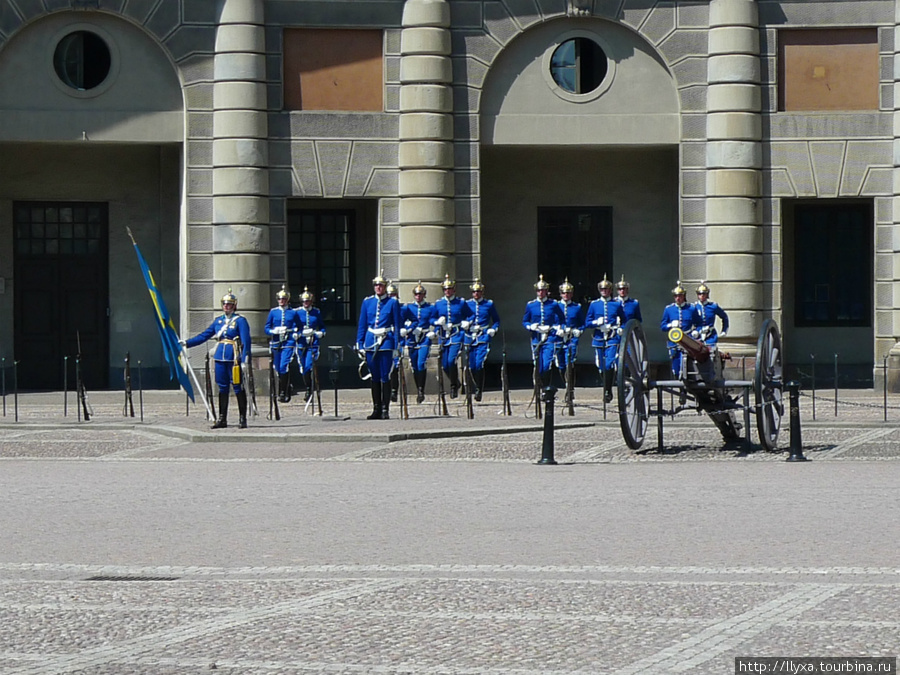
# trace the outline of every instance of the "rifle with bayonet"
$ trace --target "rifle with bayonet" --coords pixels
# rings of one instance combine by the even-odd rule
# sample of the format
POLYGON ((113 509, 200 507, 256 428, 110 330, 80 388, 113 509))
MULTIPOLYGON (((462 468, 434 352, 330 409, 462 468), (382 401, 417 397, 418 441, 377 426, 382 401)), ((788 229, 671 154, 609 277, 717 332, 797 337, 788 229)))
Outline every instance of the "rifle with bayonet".
POLYGON ((210 357, 207 351, 205 358, 205 387, 207 400, 210 408, 209 412, 212 416, 213 422, 217 419, 214 401, 215 401, 215 397, 213 396, 212 381, 210 369, 210 357))
POLYGON ((471 374, 470 364, 469 362, 470 356, 469 345, 465 343, 462 348, 464 361, 463 366, 463 382, 467 419, 474 419, 473 393, 474 385, 474 381, 471 374))
POLYGON ((443 329, 438 334, 438 351, 437 366, 438 388, 438 398, 439 414, 443 416, 449 416, 447 404, 444 378, 443 363, 444 344, 443 329))
POLYGON ((278 379, 274 363, 274 351, 270 347, 269 372, 269 413, 266 419, 280 421, 281 417, 277 399, 278 379))
POLYGON ((123 416, 135 417, 132 394, 132 380, 130 364, 130 352, 126 352, 124 372, 125 396, 125 402, 123 410, 123 416))
POLYGON ((405 372, 403 350, 401 346, 397 365, 399 372, 399 394, 400 416, 404 420, 409 419, 408 398, 408 390, 405 372))
POLYGON ((508 416, 512 416, 510 397, 510 392, 508 376, 507 355, 505 337, 505 330, 502 333, 502 352, 501 375, 502 399, 502 410, 504 415, 508 416))

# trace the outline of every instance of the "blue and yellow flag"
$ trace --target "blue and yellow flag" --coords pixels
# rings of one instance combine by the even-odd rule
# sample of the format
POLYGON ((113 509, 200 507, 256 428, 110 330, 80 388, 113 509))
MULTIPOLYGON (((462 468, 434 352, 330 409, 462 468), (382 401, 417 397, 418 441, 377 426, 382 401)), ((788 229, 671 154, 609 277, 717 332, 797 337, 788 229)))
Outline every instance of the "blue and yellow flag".
POLYGON ((152 274, 129 229, 128 233, 133 243, 136 254, 156 312, 157 326, 162 343, 164 355, 170 367, 170 379, 176 378, 191 400, 194 401, 194 394, 192 385, 186 372, 184 360, 186 357, 179 341, 175 326, 155 283, 152 274))

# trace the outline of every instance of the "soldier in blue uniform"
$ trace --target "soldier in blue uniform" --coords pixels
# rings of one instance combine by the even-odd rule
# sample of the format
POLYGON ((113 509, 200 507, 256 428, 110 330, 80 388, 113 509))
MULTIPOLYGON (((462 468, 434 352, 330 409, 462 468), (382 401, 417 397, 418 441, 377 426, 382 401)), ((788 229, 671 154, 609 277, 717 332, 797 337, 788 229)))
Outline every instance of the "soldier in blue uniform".
POLYGON ((402 322, 401 335, 405 341, 410 360, 417 392, 416 403, 421 404, 425 399, 425 393, 427 366, 427 361, 432 341, 428 336, 431 331, 431 323, 434 317, 434 306, 426 300, 427 292, 421 281, 412 289, 415 301, 404 306, 401 315, 402 322))
POLYGON ((485 374, 484 370, 485 362, 490 350, 490 342, 500 325, 500 318, 493 301, 484 297, 485 286, 477 277, 470 287, 472 298, 466 302, 470 311, 471 318, 462 322, 462 326, 465 331, 465 341, 468 351, 469 366, 474 384, 473 396, 476 401, 481 401, 484 389, 485 374))
POLYGON ((296 344, 297 359, 306 389, 305 396, 305 401, 309 401, 313 394, 313 370, 316 366, 320 351, 320 343, 326 332, 325 326, 319 309, 315 307, 315 295, 306 287, 300 297, 302 305, 296 312, 299 334, 296 344))
POLYGON ((566 279, 559 287, 560 297, 559 304, 565 316, 565 322, 562 329, 558 334, 559 342, 559 350, 557 358, 558 369, 565 374, 570 363, 574 364, 576 358, 579 339, 585 327, 585 316, 581 304, 573 300, 574 286, 566 279))
POLYGON ((549 385, 558 337, 558 331, 564 328, 566 318, 559 303, 549 297, 550 284, 540 275, 539 280, 533 285, 538 297, 527 303, 522 322, 524 328, 530 331, 532 355, 542 387, 549 385))
POLYGON ((624 273, 619 281, 616 285, 618 300, 622 306, 623 315, 622 320, 623 325, 629 320, 633 318, 642 323, 642 317, 639 303, 636 299, 629 297, 630 289, 630 284, 625 280, 624 273))
POLYGON ((399 301, 387 295, 387 282, 381 273, 372 280, 375 295, 368 296, 362 301, 359 318, 356 345, 357 350, 364 353, 371 376, 373 411, 366 419, 389 419, 390 391, 390 377, 395 351, 399 350, 400 329, 401 325, 399 301))
POLYGON ((222 298, 223 315, 215 318, 208 328, 194 337, 182 342, 188 348, 201 344, 213 337, 218 341, 213 356, 215 363, 215 379, 219 389, 219 415, 212 429, 227 428, 227 414, 229 398, 229 385, 233 386, 239 410, 239 428, 247 428, 247 397, 240 368, 242 364, 249 363, 251 352, 251 340, 249 324, 244 317, 236 313, 237 299, 230 289, 222 298))
POLYGON ((448 274, 442 284, 444 296, 434 304, 434 314, 432 320, 432 331, 438 339, 440 346, 440 366, 448 377, 450 382, 450 397, 455 399, 458 395, 460 383, 457 362, 458 357, 464 338, 464 333, 461 324, 471 317, 471 310, 465 301, 455 295, 456 282, 450 279, 448 274))
POLYGON ((726 337, 729 326, 729 319, 727 313, 716 303, 709 300, 710 289, 702 280, 696 289, 698 300, 692 307, 695 315, 694 322, 696 330, 696 335, 691 335, 702 340, 712 348, 715 348, 720 337, 726 337), (716 317, 720 317, 722 324, 722 331, 717 333, 715 325, 716 317))
POLYGON ((612 297, 613 283, 604 274, 604 279, 598 283, 599 298, 590 303, 585 321, 585 327, 593 329, 592 345, 595 351, 595 363, 601 375, 604 392, 604 399, 608 404, 613 398, 612 388, 616 373, 620 333, 624 317, 622 304, 612 297))
POLYGON ((290 294, 282 284, 282 288, 276 295, 277 306, 270 310, 264 329, 265 334, 269 336, 269 345, 273 358, 274 368, 278 378, 278 402, 289 402, 291 397, 290 376, 290 365, 294 352, 297 327, 296 320, 296 311, 289 306, 290 294))
MULTIPOLYGON (((685 300, 686 292, 679 280, 671 291, 675 301, 664 309, 660 325, 663 332, 667 333, 672 328, 679 328, 685 333, 689 334, 696 324, 694 308, 685 300)), ((676 344, 667 340, 667 346, 673 374, 676 378, 682 379, 682 372, 683 354, 676 344)))

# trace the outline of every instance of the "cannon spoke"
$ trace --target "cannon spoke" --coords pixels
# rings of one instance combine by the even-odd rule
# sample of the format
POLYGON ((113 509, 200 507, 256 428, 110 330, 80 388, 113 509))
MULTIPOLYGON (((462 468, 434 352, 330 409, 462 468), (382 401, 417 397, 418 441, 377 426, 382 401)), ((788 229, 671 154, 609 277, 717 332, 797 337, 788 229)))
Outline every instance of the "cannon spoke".
POLYGON ((777 441, 784 409, 782 399, 782 359, 781 340, 777 324, 768 318, 764 323, 760 333, 757 348, 757 359, 754 383, 757 425, 761 445, 768 451, 777 451, 777 441))

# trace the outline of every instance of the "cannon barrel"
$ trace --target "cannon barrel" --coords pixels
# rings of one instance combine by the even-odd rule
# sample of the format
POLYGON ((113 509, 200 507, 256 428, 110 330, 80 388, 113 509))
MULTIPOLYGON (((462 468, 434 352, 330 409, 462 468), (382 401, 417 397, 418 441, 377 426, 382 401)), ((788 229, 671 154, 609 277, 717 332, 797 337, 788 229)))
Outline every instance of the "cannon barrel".
POLYGON ((668 332, 668 339, 672 342, 680 346, 692 359, 698 363, 704 363, 710 359, 710 349, 704 342, 695 339, 686 334, 681 328, 671 328, 668 332))

